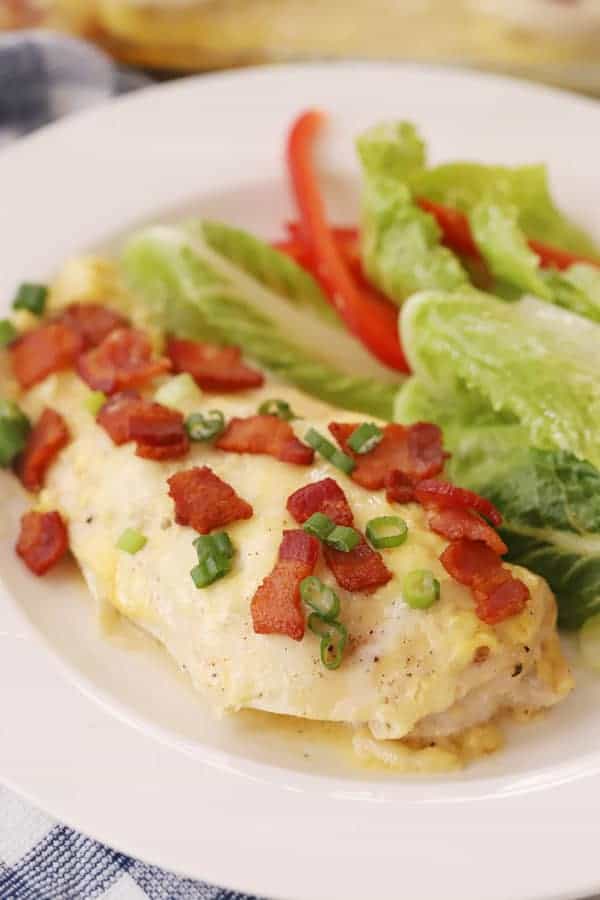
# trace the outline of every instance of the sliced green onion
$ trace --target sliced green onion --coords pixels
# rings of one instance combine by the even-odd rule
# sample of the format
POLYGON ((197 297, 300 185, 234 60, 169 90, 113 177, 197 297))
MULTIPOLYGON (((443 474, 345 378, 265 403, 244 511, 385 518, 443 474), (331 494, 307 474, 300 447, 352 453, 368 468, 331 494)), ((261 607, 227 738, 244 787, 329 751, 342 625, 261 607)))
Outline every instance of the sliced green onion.
POLYGON ((27 418, 16 404, 0 397, 0 466, 8 467, 25 446, 31 427, 27 418))
POLYGON ((84 403, 87 410, 95 417, 106 402, 107 398, 102 391, 90 391, 86 396, 84 403))
POLYGON ((228 573, 229 569, 228 561, 212 556, 207 556, 204 560, 192 569, 190 574, 194 583, 197 588, 203 588, 208 586, 228 573))
POLYGON ((348 440, 348 444, 357 454, 365 454, 371 451, 379 444, 383 437, 383 431, 374 423, 363 423, 353 431, 348 440))
POLYGON ((140 532, 134 529, 126 528, 117 541, 117 548, 133 555, 135 554, 143 548, 147 542, 147 538, 140 532))
POLYGON ((302 600, 326 622, 333 622, 339 613, 340 609, 340 602, 337 593, 330 587, 324 584, 320 579, 315 576, 308 576, 300 583, 300 592, 302 600))
POLYGON ((180 373, 167 381, 159 387, 154 396, 154 400, 162 405, 181 411, 186 411, 186 408, 192 407, 202 401, 202 391, 189 373, 180 373))
POLYGON ((211 410, 207 416, 200 413, 195 413, 189 416, 185 424, 189 436, 192 441, 207 441, 216 437, 222 433, 225 427, 225 421, 224 414, 219 410, 211 410))
POLYGON ((401 517, 395 516, 382 516, 370 520, 366 528, 366 535, 370 543, 377 549, 391 548, 399 546, 405 542, 408 534, 408 528, 406 523, 401 517))
POLYGON ((581 654, 586 664, 591 668, 600 671, 600 613, 589 618, 582 627, 579 634, 579 644, 581 654))
POLYGON ((227 532, 219 532, 212 535, 213 545, 217 553, 229 559, 233 558, 234 552, 234 548, 227 532))
POLYGON ((197 588, 206 587, 227 574, 231 569, 234 548, 228 534, 224 532, 219 532, 212 535, 202 535, 193 541, 198 557, 198 565, 192 569, 191 576, 197 588))
POLYGON ((355 462, 347 455, 338 450, 336 447, 315 429, 310 428, 304 438, 305 442, 322 456, 347 474, 351 474, 355 467, 355 462))
POLYGON ((315 612, 308 617, 308 626, 312 632, 321 637, 320 648, 321 661, 327 669, 337 669, 341 663, 345 646, 347 642, 347 629, 340 622, 327 620, 315 612))
POLYGON ((17 337, 18 333, 15 327, 11 321, 7 319, 2 319, 0 322, 0 346, 7 346, 17 337))
POLYGON ((329 534, 326 539, 327 545, 337 550, 344 552, 349 552, 355 548, 360 542, 361 538, 360 534, 356 529, 345 526, 336 526, 329 534))
POLYGON ((260 405, 258 410, 259 414, 276 416, 285 421, 290 421, 299 419, 300 417, 295 414, 288 403, 285 401, 277 398, 273 398, 265 401, 260 405))
POLYGON ((356 466, 356 464, 352 458, 338 449, 334 449, 334 452, 329 460, 332 464, 349 475, 351 474, 356 466))
POLYGON ((227 559, 231 559, 234 554, 234 548, 227 532, 219 532, 211 535, 201 535, 193 541, 193 545, 196 549, 199 563, 209 556, 221 556, 227 559))
POLYGON ((44 311, 47 297, 48 290, 46 286, 42 284, 28 283, 22 283, 19 288, 13 300, 13 309, 25 309, 38 316, 42 315, 44 311))
POLYGON ((438 581, 429 570, 420 569, 411 571, 405 576, 402 587, 404 598, 408 605, 413 608, 425 609, 431 606, 439 599, 440 591, 440 585, 438 581))
POLYGON ((329 534, 335 529, 335 523, 329 517, 319 512, 312 514, 304 523, 303 528, 308 533, 313 535, 322 541, 326 539, 329 534))

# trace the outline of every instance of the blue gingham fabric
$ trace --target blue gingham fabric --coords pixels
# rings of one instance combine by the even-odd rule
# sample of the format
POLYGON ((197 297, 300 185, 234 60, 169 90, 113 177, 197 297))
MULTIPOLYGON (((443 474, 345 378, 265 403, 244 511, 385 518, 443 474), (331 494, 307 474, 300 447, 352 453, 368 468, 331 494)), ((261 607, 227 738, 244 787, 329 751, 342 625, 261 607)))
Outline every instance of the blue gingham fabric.
MULTIPOLYGON (((38 811, 11 792, 0 787, 0 900, 162 900, 257 900, 243 895, 177 876, 122 854, 64 826, 38 811)), ((0 146, 61 116, 102 101, 113 95, 141 87, 149 81, 144 76, 118 68, 97 49, 75 39, 39 31, 0 36, 0 146)))

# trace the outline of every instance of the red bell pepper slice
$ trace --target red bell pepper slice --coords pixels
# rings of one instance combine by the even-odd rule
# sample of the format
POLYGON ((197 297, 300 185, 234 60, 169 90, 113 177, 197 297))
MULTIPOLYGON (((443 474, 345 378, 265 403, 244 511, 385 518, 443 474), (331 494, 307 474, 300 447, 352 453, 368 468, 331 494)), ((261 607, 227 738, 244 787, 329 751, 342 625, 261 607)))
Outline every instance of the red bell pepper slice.
POLYGON ((378 359, 393 369, 408 372, 409 368, 398 338, 398 310, 392 303, 367 292, 358 285, 341 254, 326 220, 324 207, 313 166, 312 153, 313 142, 324 117, 320 112, 311 109, 298 117, 289 134, 287 150, 289 170, 300 217, 303 239, 310 249, 320 280, 336 308, 348 327, 378 359))

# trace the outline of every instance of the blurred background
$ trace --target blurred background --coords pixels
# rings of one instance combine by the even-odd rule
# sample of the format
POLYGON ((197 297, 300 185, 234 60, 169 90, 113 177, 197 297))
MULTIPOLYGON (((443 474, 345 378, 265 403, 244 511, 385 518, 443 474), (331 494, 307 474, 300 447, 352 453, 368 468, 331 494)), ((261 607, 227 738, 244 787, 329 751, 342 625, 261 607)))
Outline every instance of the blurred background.
POLYGON ((185 72, 277 61, 337 57, 423 60, 458 64, 505 72, 600 95, 600 0, 0 0, 0 31, 43 26, 66 31, 94 40, 119 61, 148 70, 160 78, 185 72))

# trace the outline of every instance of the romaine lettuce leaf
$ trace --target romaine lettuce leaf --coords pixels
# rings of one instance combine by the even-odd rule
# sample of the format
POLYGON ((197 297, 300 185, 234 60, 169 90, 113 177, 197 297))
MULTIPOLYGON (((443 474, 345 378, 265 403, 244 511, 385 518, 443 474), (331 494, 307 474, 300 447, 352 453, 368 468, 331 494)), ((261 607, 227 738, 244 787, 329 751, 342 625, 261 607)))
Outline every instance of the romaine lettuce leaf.
POLYGON ((600 269, 588 264, 578 263, 561 272, 554 269, 541 269, 538 255, 529 248, 525 235, 518 225, 518 213, 517 208, 484 200, 474 206, 468 216, 473 236, 489 269, 497 280, 494 292, 506 299, 514 299, 519 295, 529 293, 590 319, 600 322, 600 269))
POLYGON ((509 549, 507 559, 527 567, 546 578, 557 597, 560 625, 569 628, 580 627, 586 619, 600 611, 600 472, 593 466, 564 451, 550 451, 524 447, 519 429, 508 427, 492 429, 467 429, 454 447, 450 476, 459 483, 488 497, 502 512, 504 521, 500 532, 509 549))
POLYGON ((397 375, 378 363, 345 329, 310 275, 291 260, 247 233, 220 224, 195 221, 181 226, 158 226, 145 229, 132 237, 122 255, 121 264, 129 286, 153 311, 155 323, 164 329, 191 338, 218 340, 239 345, 248 354, 289 382, 333 404, 388 419, 392 417, 393 400, 399 383, 397 375))
POLYGON ((515 207, 518 211, 518 225, 527 236, 574 252, 598 257, 599 251, 594 241, 584 230, 570 221, 555 205, 550 194, 546 167, 542 165, 524 165, 513 167, 486 165, 467 162, 455 162, 428 169, 415 170, 411 173, 410 186, 415 196, 421 196, 468 213, 484 198, 491 202, 515 207))
POLYGON ((600 346, 600 327, 542 303, 535 305, 507 304, 472 288, 451 294, 427 291, 413 296, 403 308, 401 326, 408 358, 416 377, 423 383, 418 390, 409 379, 396 404, 396 414, 403 419, 405 414, 403 396, 427 398, 426 412, 430 414, 436 397, 440 411, 434 422, 444 418, 449 404, 455 409, 477 409, 475 421, 501 424, 511 420, 526 430, 529 446, 567 450, 600 466, 600 358, 589 350, 591 345, 600 346), (588 342, 569 337, 564 330, 565 315, 587 327, 588 342), (559 317, 538 316, 535 310, 541 306, 560 313, 559 317))
POLYGON ((518 211, 516 207, 483 200, 474 205, 469 214, 469 221, 474 239, 493 276, 525 293, 529 292, 547 300, 552 300, 553 292, 551 287, 541 274, 538 256, 529 248, 527 240, 518 223, 518 211))
POLYGON ((357 146, 363 169, 361 252, 364 268, 371 281, 399 305, 413 292, 427 288, 452 289, 468 282, 468 276, 456 256, 440 243, 441 232, 434 218, 415 205, 408 183, 410 177, 421 169, 425 161, 423 145, 414 128, 409 123, 401 122, 377 126, 358 137, 357 146))

